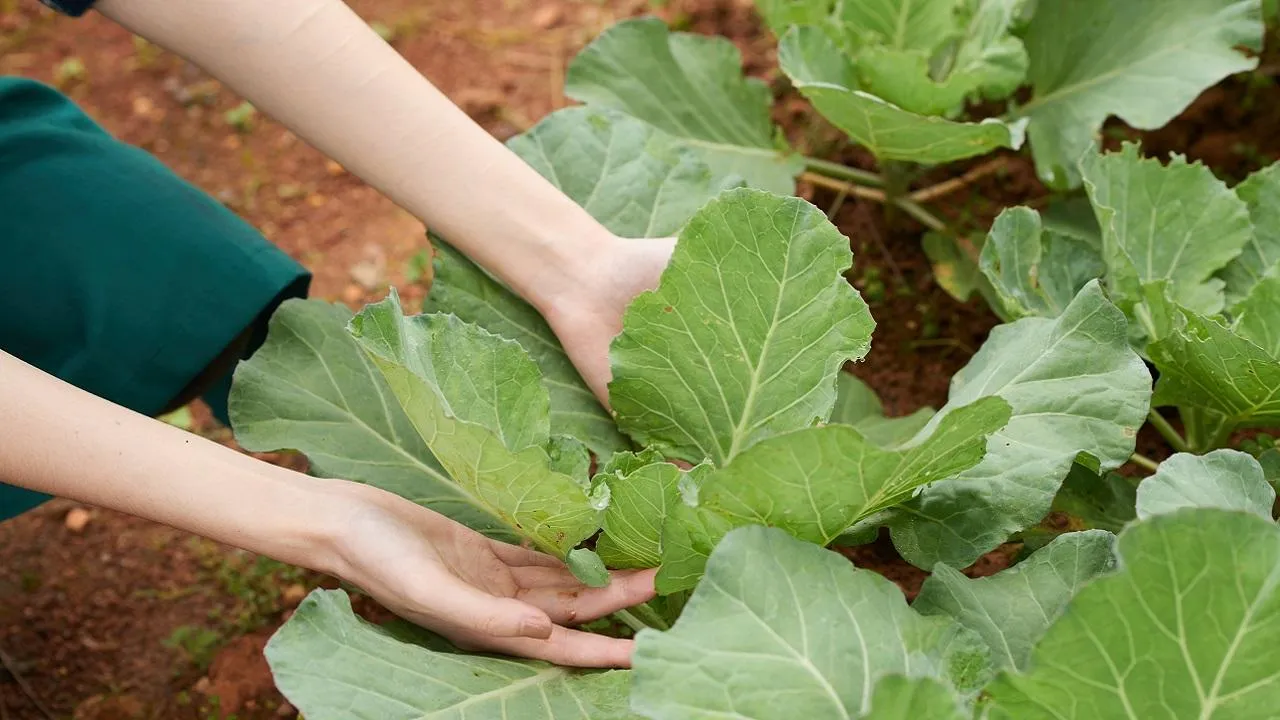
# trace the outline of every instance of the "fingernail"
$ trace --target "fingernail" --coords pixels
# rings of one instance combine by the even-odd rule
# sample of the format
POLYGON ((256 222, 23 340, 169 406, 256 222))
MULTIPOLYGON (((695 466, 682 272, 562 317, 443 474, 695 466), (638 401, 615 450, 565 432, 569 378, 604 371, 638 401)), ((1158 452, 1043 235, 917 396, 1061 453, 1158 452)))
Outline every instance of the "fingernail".
POLYGON ((551 620, 545 615, 530 615, 523 620, 521 626, 521 634, 524 636, 539 639, 545 639, 550 637, 553 627, 551 620))

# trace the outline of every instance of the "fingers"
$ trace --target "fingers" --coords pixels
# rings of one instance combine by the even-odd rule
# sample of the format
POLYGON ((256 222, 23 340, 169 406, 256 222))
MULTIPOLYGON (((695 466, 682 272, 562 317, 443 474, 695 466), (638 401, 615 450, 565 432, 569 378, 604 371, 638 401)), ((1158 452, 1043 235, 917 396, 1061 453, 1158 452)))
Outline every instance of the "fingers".
MULTIPOLYGON (((523 588, 516 593, 519 599, 543 611, 557 624, 567 624, 587 622, 652 599, 655 595, 654 582, 656 569, 633 571, 612 571, 610 584, 602 588, 591 588, 583 585, 569 574, 568 581, 561 578, 559 582, 548 580, 549 584, 527 586, 518 575, 516 580, 523 588)), ((535 574, 525 571, 526 578, 535 574)))
POLYGON ((562 566, 557 568, 541 566, 528 566, 526 567, 511 567, 509 571, 517 586, 528 589, 548 587, 555 587, 565 589, 579 589, 582 585, 581 581, 566 567, 562 566))
POLYGON ((495 540, 489 540, 490 548, 497 557, 509 566, 516 567, 539 567, 561 568, 565 567, 562 561, 548 554, 495 540))
POLYGON ((630 668, 633 641, 589 633, 556 626, 549 639, 541 640, 526 638, 502 638, 485 645, 486 649, 503 653, 537 659, 560 665, 587 668, 630 668))
POLYGON ((519 600, 494 596, 450 576, 443 576, 429 594, 430 604, 419 611, 447 624, 470 629, 478 635, 499 638, 521 637, 539 639, 550 638, 553 632, 553 622, 543 610, 519 600))

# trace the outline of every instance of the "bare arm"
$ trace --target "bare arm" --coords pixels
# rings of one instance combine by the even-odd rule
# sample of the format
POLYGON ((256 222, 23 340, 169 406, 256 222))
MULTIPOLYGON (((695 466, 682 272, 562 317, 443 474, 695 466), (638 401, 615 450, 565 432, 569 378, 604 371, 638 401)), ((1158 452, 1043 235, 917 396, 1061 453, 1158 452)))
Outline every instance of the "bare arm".
POLYGON ((338 568, 330 531, 341 523, 340 484, 316 480, 266 463, 113 404, 61 381, 0 351, 0 426, 6 429, 0 452, 0 480, 27 488, 133 514, 313 569, 330 573, 338 568), (281 508, 296 508, 296 512, 282 514, 281 508), (253 502, 236 502, 235 498, 253 498, 253 502))
POLYGON ((675 244, 670 240, 629 241, 616 237, 471 120, 338 0, 100 0, 97 9, 140 35, 192 60, 411 212, 531 303, 546 317, 588 385, 607 404, 608 344, 620 329, 623 309, 638 292, 655 287, 675 244))
POLYGON ((543 311, 556 295, 593 278, 589 270, 616 239, 585 212, 470 119, 339 0, 100 0, 95 8, 132 31, 191 60, 412 213, 543 311))
POLYGON ((584 666, 626 666, 632 643, 571 630, 563 624, 588 621, 653 597, 653 572, 616 573, 608 588, 584 588, 558 560, 543 554, 492 541, 440 515, 394 495, 349 481, 316 479, 269 464, 107 402, 0 352, 0 425, 6 432, 0 447, 0 481, 136 515, 287 562, 342 577, 364 589, 396 613, 466 646, 584 666))

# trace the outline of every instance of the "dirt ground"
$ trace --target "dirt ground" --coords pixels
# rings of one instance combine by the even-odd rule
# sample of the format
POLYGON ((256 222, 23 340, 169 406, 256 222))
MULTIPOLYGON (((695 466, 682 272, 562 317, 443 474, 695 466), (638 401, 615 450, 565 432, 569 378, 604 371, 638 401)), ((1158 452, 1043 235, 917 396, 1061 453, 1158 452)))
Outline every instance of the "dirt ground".
MULTIPOLYGON (((266 639, 308 589, 324 579, 135 518, 57 500, 0 528, 0 720, 71 718, 78 720, 260 718, 294 717, 295 713, 274 690, 261 650, 266 639)), ((92 14, 78 21, 58 17, 32 0, 0 0, 0 74, 19 74, 58 84, 115 135, 149 151, 246 218, 315 273, 314 295, 358 306, 395 286, 411 301, 424 295, 420 271, 428 249, 421 224, 275 123, 259 116, 235 128, 239 100, 199 71, 92 14)), ((575 0, 350 0, 351 5, 485 128, 505 140, 567 102, 561 92, 565 63, 580 46, 619 17, 656 11, 678 27, 729 35, 743 48, 749 72, 773 78, 772 40, 760 31, 747 0, 625 1, 575 0)), ((852 241, 857 264, 850 274, 880 320, 870 357, 853 369, 880 393, 892 415, 944 402, 948 378, 967 361, 996 320, 979 300, 958 304, 940 289, 919 246, 920 227, 902 219, 887 225, 878 207, 850 199, 833 216, 852 241)), ((1170 128, 1143 136, 1149 152, 1185 152, 1234 179, 1280 156, 1280 97, 1274 53, 1267 53, 1261 71, 1228 80, 1199 100, 1170 128)), ((1044 196, 1027 159, 1010 153, 1005 168, 951 197, 939 210, 959 225, 983 228, 1001 206, 1044 196)), ((806 114, 799 99, 788 95, 778 104, 777 117, 800 147, 864 166, 869 158, 839 146, 837 133, 806 114)), ((923 577, 880 542, 850 553, 856 563, 883 571, 913 594, 923 577)), ((195 405, 176 422, 229 444, 231 434, 195 405)), ((970 572, 983 575, 1006 567, 1017 547, 1006 547, 979 562, 970 572)), ((824 208, 834 205, 834 193, 801 185, 800 193, 824 208)), ((963 173, 964 165, 933 170, 921 182, 934 182, 963 173)), ((1116 124, 1105 132, 1109 144, 1136 134, 1116 124)), ((1164 454, 1157 441, 1144 437, 1140 447, 1155 457, 1164 454)), ((278 462, 298 463, 298 458, 268 456, 278 462)))

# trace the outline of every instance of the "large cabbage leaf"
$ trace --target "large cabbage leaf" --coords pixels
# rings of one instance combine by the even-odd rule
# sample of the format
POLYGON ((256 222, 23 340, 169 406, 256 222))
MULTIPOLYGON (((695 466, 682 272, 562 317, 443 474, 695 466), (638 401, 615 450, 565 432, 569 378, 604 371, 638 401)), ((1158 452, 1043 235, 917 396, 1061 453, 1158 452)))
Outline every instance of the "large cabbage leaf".
POLYGON ((647 123, 697 151, 717 176, 738 175, 754 187, 788 195, 794 191, 794 177, 804 167, 777 139, 777 131, 770 117, 771 95, 766 85, 757 79, 742 77, 740 53, 727 38, 670 32, 660 19, 647 18, 622 21, 601 34, 571 62, 565 78, 566 95, 589 105, 616 109, 647 123))
POLYGON ((512 539, 516 536, 498 516, 455 484, 416 432, 380 372, 345 329, 353 314, 347 308, 317 300, 288 300, 271 316, 266 343, 236 370, 229 406, 237 443, 249 451, 298 450, 307 456, 312 474, 357 481, 393 492, 495 537, 512 539))
POLYGON ((1035 645, 1084 584, 1114 567, 1113 534, 1104 531, 1091 530, 1061 535, 1012 568, 985 578, 970 579, 957 570, 942 564, 936 566, 911 607, 925 615, 946 615, 980 635, 991 647, 993 664, 1000 668, 1025 670, 1035 645))
POLYGON ((1226 291, 1229 304, 1233 304, 1247 296, 1252 288, 1273 268, 1280 262, 1280 163, 1275 163, 1253 174, 1235 188, 1235 192, 1247 205, 1254 229, 1253 236, 1236 259, 1222 271, 1222 276, 1226 283, 1226 291))
POLYGON ((1224 282, 1213 276, 1241 253, 1254 234, 1247 206, 1204 166, 1176 156, 1165 166, 1155 159, 1142 159, 1136 144, 1126 144, 1119 153, 1091 155, 1081 164, 1085 185, 1103 233, 1103 255, 1108 269, 1107 284, 1119 306, 1129 309, 1144 297, 1143 286, 1165 281, 1174 302, 1202 314, 1212 315, 1224 309, 1224 282))
POLYGON ((986 397, 955 411, 934 427, 929 435, 900 450, 883 449, 851 427, 838 425, 812 428, 770 438, 753 446, 724 468, 708 473, 683 501, 690 508, 669 518, 663 532, 697 534, 698 544, 670 542, 663 549, 664 567, 658 578, 662 593, 689 588, 696 579, 697 563, 730 527, 757 524, 780 528, 801 539, 824 546, 862 520, 907 500, 920 486, 954 476, 975 465, 984 457, 989 437, 1009 421, 1010 405, 998 397, 986 397), (682 525, 691 513, 698 518, 691 528, 682 525))
POLYGON ((638 637, 634 661, 633 708, 648 717, 669 719, 738 718, 755 720, 859 717, 871 710, 876 680, 893 674, 935 678, 965 693, 976 689, 986 676, 986 651, 980 640, 948 619, 922 616, 909 609, 899 589, 879 574, 853 568, 845 558, 774 529, 747 527, 730 532, 710 558, 704 579, 670 632, 643 631, 638 637))
POLYGON ((1101 277, 1105 271, 1100 251, 1087 241, 1065 233, 1043 227, 1041 217, 1036 211, 1021 206, 1004 210, 996 219, 982 247, 979 266, 994 291, 993 309, 1008 321, 1030 316, 1055 317, 1062 313, 1081 288, 1091 280, 1101 277))
POLYGON ((452 316, 433 314, 405 317, 396 292, 384 301, 368 306, 351 320, 350 331, 381 372, 415 429, 461 489, 474 502, 487 509, 539 548, 562 557, 599 528, 600 512, 607 503, 607 495, 587 493, 585 449, 574 440, 550 437, 550 401, 537 366, 517 342, 504 339, 452 316))
POLYGON ((1221 449, 1199 456, 1180 452, 1161 463, 1156 473, 1142 482, 1138 487, 1136 509, 1140 519, 1173 512, 1186 507, 1216 508, 1252 512, 1270 521, 1276 498, 1276 492, 1266 480, 1262 466, 1252 456, 1235 450, 1221 449))
POLYGON ((459 720, 626 720, 637 717, 628 712, 629 672, 584 672, 533 661, 462 653, 441 638, 415 628, 373 626, 356 615, 345 591, 317 590, 304 600, 286 624, 275 634, 265 650, 277 687, 308 720, 418 720, 424 718, 449 718, 459 720))
POLYGON ((926 488, 919 497, 895 510, 889 523, 897 549, 913 564, 928 569, 940 562, 962 568, 1006 540, 1009 534, 1038 523, 1049 509, 1055 494, 1080 452, 1088 454, 1106 471, 1125 463, 1133 451, 1138 429, 1144 423, 1151 398, 1151 376, 1142 360, 1128 345, 1126 318, 1104 296, 1096 280, 1086 285, 1057 319, 1027 318, 995 328, 982 348, 953 379, 949 401, 930 423, 936 426, 949 412, 992 394, 1006 399, 1014 410, 1008 426, 991 436, 984 461, 951 479, 926 488))
POLYGON ((1039 0, 1023 38, 1029 57, 1028 79, 1034 90, 1031 100, 1016 111, 1031 122, 1028 132, 1040 177, 1057 186, 1078 186, 1080 179, 1077 164, 1089 149, 1104 121, 1115 114, 1134 128, 1149 130, 1164 126, 1190 104, 1198 94, 1227 76, 1254 68, 1258 61, 1239 49, 1261 50, 1263 31, 1258 0, 1039 0))
POLYGON ((835 376, 846 361, 862 357, 868 351, 873 322, 863 300, 842 276, 852 263, 848 240, 833 227, 822 212, 805 201, 737 188, 721 195, 696 214, 681 233, 671 261, 655 291, 641 294, 625 312, 622 333, 612 343, 610 398, 621 428, 642 444, 657 446, 670 454, 692 462, 710 460, 721 466, 759 440, 827 420, 835 400, 835 376))
POLYGON ((801 26, 789 30, 779 47, 779 63, 792 82, 828 120, 882 160, 899 160, 923 163, 940 163, 984 154, 1001 147, 1018 148, 1022 144, 1024 122, 1009 124, 993 119, 977 123, 954 122, 941 117, 913 112, 868 91, 860 80, 854 64, 821 28, 801 26))
POLYGON ((1187 508, 1132 525, 1119 536, 1120 571, 1094 581, 1081 590, 1035 648, 1025 674, 1005 674, 985 690, 993 702, 995 718, 1090 720, 1097 718, 1265 718, 1273 716, 1280 697, 1280 672, 1274 652, 1280 640, 1280 526, 1249 512, 1187 508))

